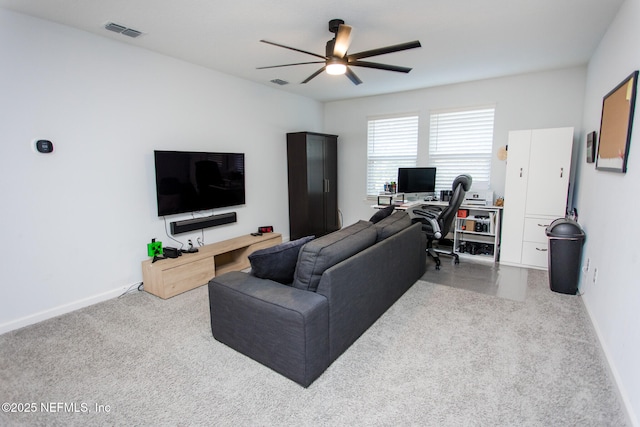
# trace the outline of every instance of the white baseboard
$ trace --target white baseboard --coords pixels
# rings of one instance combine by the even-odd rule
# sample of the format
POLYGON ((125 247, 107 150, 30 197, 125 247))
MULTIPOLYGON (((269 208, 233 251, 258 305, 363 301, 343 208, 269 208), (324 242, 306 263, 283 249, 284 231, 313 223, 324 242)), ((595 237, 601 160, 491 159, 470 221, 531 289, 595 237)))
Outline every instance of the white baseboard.
POLYGON ((0 335, 11 331, 52 318, 61 315, 104 301, 118 297, 130 288, 130 286, 122 286, 113 290, 66 304, 49 309, 27 316, 1 324, 0 325, 0 335))
POLYGON ((580 299, 585 307, 592 326, 597 336, 600 346, 600 350, 606 360, 606 364, 610 378, 612 378, 619 398, 621 402, 626 415, 628 425, 636 427, 640 425, 637 418, 625 389, 622 388, 622 384, 619 373, 615 366, 611 363, 612 359, 604 340, 602 339, 602 335, 598 325, 594 322, 592 314, 589 309, 589 305, 585 303, 584 297, 580 299))

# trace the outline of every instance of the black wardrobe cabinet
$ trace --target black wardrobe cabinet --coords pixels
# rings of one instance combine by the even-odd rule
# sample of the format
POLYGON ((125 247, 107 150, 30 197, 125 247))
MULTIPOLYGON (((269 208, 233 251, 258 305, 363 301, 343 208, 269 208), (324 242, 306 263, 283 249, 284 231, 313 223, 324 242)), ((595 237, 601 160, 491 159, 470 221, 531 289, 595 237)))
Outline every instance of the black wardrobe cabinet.
POLYGON ((340 229, 337 200, 337 136, 310 132, 287 133, 288 194, 289 203, 290 240, 312 235, 318 237, 340 229))

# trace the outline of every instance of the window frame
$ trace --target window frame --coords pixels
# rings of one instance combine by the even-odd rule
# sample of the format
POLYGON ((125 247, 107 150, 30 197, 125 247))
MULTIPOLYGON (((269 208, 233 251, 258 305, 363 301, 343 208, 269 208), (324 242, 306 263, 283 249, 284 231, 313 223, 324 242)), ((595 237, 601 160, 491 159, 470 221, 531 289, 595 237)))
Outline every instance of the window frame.
POLYGON ((384 189, 384 182, 392 182, 397 180, 397 168, 402 167, 416 167, 418 162, 420 123, 420 114, 416 112, 409 112, 400 114, 373 116, 367 116, 367 146, 365 191, 367 199, 376 198, 384 189), (386 141, 381 140, 379 149, 372 145, 376 136, 372 135, 371 128, 373 122, 379 123, 383 128, 385 124, 391 127, 399 128, 409 133, 398 136, 394 136, 386 141), (403 141, 407 137, 412 139, 402 147, 390 147, 393 142, 403 141), (385 169, 371 170, 376 162, 388 164, 385 175, 385 169), (398 121, 408 120, 404 126, 398 121), (387 178, 380 178, 383 174, 387 178), (395 168, 395 173, 390 171, 395 168), (392 153, 397 150, 397 154, 392 153))
POLYGON ((458 174, 467 173, 472 176, 473 180, 472 186, 476 191, 489 190, 491 186, 491 176, 493 149, 495 138, 495 122, 496 104, 485 104, 475 106, 447 109, 434 109, 430 111, 429 116, 428 166, 437 167, 436 184, 436 192, 443 190, 450 190, 454 179, 458 174), (475 126, 469 122, 480 120, 482 115, 491 116, 490 129, 487 121, 481 126, 475 126), (451 141, 456 134, 465 141, 456 143, 451 141), (480 141, 476 138, 479 128, 481 132, 480 141), (434 153, 439 147, 443 154, 434 153), (453 129, 447 130, 446 126, 457 126, 453 129), (464 120, 460 117, 454 116, 469 116, 464 120), (459 165, 458 170, 454 170, 459 165), (452 146, 455 150, 451 150, 452 146))

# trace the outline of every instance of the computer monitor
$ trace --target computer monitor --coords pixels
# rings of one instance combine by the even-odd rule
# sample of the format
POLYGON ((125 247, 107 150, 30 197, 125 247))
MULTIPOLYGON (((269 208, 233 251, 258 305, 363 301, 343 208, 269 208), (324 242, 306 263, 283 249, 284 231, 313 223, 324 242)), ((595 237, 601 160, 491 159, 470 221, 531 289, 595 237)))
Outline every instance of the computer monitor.
POLYGON ((416 167, 412 168, 398 168, 398 184, 397 191, 405 194, 407 200, 416 200, 435 195, 436 173, 436 167, 416 167))

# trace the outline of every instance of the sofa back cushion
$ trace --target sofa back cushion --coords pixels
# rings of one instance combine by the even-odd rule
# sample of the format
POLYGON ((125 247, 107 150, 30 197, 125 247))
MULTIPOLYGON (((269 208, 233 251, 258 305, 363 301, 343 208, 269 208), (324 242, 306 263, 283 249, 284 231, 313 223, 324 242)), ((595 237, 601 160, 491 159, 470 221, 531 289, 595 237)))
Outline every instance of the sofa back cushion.
POLYGON ((306 243, 301 249, 298 258, 292 287, 315 292, 321 277, 325 270, 333 266, 372 245, 376 242, 377 231, 369 221, 361 221, 306 243))
POLYGON ((408 227, 412 224, 409 214, 404 211, 397 211, 373 225, 377 232, 377 241, 381 241, 394 234, 408 227))

